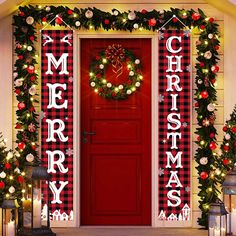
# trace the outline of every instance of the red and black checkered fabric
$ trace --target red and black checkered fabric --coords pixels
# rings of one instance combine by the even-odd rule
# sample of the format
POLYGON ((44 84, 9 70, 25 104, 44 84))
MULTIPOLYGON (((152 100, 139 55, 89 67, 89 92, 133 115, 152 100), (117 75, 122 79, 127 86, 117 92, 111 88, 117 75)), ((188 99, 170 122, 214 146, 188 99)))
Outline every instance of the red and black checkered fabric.
MULTIPOLYGON (((58 209, 62 213, 64 212, 69 215, 71 210, 73 210, 73 31, 65 30, 44 30, 42 33, 41 58, 41 106, 43 117, 42 115, 41 132, 41 147, 42 159, 44 166, 48 166, 48 157, 46 153, 47 150, 52 151, 59 150, 65 154, 65 160, 63 163, 64 167, 69 169, 67 173, 61 173, 57 165, 54 165, 56 173, 51 173, 51 181, 56 181, 57 190, 61 187, 59 181, 68 181, 68 183, 61 192, 60 195, 61 204, 51 204, 51 213, 58 209), (57 134, 53 135, 57 142, 47 142, 48 134, 48 126, 47 119, 53 120, 60 119, 64 122, 65 126, 63 133, 65 137, 69 137, 67 142, 61 142, 57 134), (62 84, 66 84, 66 90, 58 87, 55 93, 61 92, 62 99, 56 98, 56 104, 63 104, 67 99, 68 103, 68 107, 59 109, 51 108, 52 109, 47 108, 49 101, 49 90, 47 83, 53 84, 57 83, 62 84), (52 75, 46 75, 48 68, 48 59, 45 53, 52 53, 57 62, 63 53, 68 53, 67 62, 67 67, 68 75, 64 74, 60 75, 59 73, 62 69, 62 63, 56 69, 52 62, 51 65, 52 75), (64 41, 60 41, 67 35, 71 36, 64 41)), ((51 191, 48 195, 46 186, 44 186, 43 191, 44 196, 48 196, 53 200, 53 195, 51 191)), ((57 161, 59 157, 56 154, 55 158, 57 161)), ((58 125, 55 123, 55 130, 58 125)))
MULTIPOLYGON (((167 219, 173 212, 178 218, 180 213, 183 214, 182 209, 186 203, 190 208, 190 185, 191 177, 190 173, 191 153, 191 110, 191 90, 190 61, 190 49, 191 45, 190 40, 190 35, 186 31, 176 30, 167 30, 159 33, 159 39, 159 114, 159 214, 162 210, 165 214, 164 219, 167 219), (182 55, 181 64, 182 72, 165 72, 168 68, 168 60, 167 56, 176 56, 182 55), (167 116, 171 113, 180 113, 180 117, 181 127, 177 130, 168 130, 167 123, 168 125, 167 116), (183 91, 176 91, 175 86, 172 86, 173 91, 166 91, 167 87, 167 79, 166 75, 174 75, 174 74, 179 76, 180 80, 179 84, 183 91), (176 168, 177 162, 173 163, 170 160, 171 168, 166 168, 167 162, 167 153, 168 151, 172 153, 174 157, 179 150, 183 152, 181 160, 183 168, 176 168), (175 200, 168 199, 167 195, 169 190, 180 190, 181 205, 175 207, 171 206, 168 206, 168 200, 174 204, 176 204, 175 200), (170 177, 170 170, 175 171, 179 171, 177 175, 183 187, 176 187, 175 182, 171 186, 173 187, 166 187, 170 177), (167 39, 172 36, 176 36, 181 37, 181 42, 175 39, 172 42, 172 49, 177 50, 182 46, 182 50, 178 53, 172 53, 168 51, 166 45, 167 39), (167 133, 176 132, 181 133, 181 139, 177 138, 177 145, 178 149, 171 149, 172 143, 171 137, 167 140, 167 133), (177 101, 177 111, 171 110, 172 106, 172 99, 171 94, 178 94, 177 101)), ((173 70, 175 71, 177 65, 173 65, 173 70)), ((170 123, 171 126, 175 127, 177 125, 170 123)), ((172 61, 177 61, 174 57, 172 61)))

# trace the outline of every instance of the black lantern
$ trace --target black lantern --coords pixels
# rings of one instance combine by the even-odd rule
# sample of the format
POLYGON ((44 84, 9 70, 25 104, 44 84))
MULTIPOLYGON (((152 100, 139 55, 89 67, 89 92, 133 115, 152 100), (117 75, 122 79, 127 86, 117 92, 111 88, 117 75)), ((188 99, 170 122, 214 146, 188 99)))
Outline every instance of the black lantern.
POLYGON ((1 236, 16 236, 17 234, 18 216, 18 211, 16 205, 16 203, 14 199, 4 199, 2 205, 2 217, 1 228, 2 226, 1 232, 1 236))
POLYGON ((22 201, 21 224, 21 228, 18 235, 21 236, 41 235, 42 236, 53 236, 57 235, 51 231, 50 226, 50 217, 49 213, 50 205, 49 196, 43 196, 41 192, 42 186, 47 187, 49 193, 49 184, 47 183, 49 180, 49 175, 46 168, 39 166, 28 166, 26 170, 26 177, 27 183, 23 192, 24 195, 22 201), (43 206, 42 208, 43 202, 47 208, 45 213, 45 207, 43 212, 43 206))
POLYGON ((227 234, 227 216, 228 212, 226 210, 223 202, 219 199, 217 199, 216 202, 211 204, 210 207, 208 214, 208 236, 226 236, 227 234))
POLYGON ((222 185, 223 191, 223 195, 224 201, 226 208, 229 212, 229 226, 228 235, 236 235, 236 193, 236 166, 234 166, 234 168, 227 174, 225 179, 222 185))

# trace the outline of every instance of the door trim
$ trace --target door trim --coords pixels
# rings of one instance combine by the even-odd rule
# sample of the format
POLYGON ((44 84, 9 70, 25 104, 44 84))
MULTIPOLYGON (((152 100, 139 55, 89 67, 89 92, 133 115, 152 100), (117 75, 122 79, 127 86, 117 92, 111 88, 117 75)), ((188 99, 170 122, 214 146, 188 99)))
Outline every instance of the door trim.
MULTIPOLYGON (((112 33, 103 31, 98 33, 82 31, 79 32, 75 31, 74 36, 75 44, 74 53, 74 81, 76 81, 74 84, 74 164, 73 162, 74 170, 74 191, 74 219, 72 227, 80 227, 80 200, 81 196, 80 187, 81 180, 80 165, 80 152, 81 148, 80 139, 80 107, 81 103, 80 84, 81 79, 79 74, 81 64, 80 55, 80 39, 89 38, 115 38, 113 37, 122 38, 151 38, 151 52, 158 52, 158 33, 149 31, 129 33, 112 32, 112 33)), ((151 227, 192 227, 192 216, 191 221, 178 224, 178 226, 172 224, 172 222, 164 222, 158 220, 158 158, 158 81, 154 79, 158 77, 158 57, 158 53, 152 53, 151 78, 151 117, 152 119, 151 128, 151 182, 151 227)), ((134 227, 146 228, 150 226, 131 226, 134 227)), ((90 226, 93 227, 99 228, 99 226, 90 226)), ((129 226, 120 226, 126 228, 129 226)), ((89 226, 81 226, 85 228, 89 226)), ((62 227, 66 225, 63 224, 62 227)))

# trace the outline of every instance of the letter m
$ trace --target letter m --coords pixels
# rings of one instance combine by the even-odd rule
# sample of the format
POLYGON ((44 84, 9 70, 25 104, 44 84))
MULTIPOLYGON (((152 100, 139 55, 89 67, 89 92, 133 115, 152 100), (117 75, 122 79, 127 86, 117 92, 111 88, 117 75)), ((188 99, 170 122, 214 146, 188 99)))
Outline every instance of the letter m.
POLYGON ((57 61, 52 53, 46 53, 46 55, 48 59, 48 71, 47 69, 46 75, 52 75, 53 73, 51 69, 51 64, 53 64, 53 66, 57 69, 60 65, 61 64, 62 64, 61 71, 59 73, 60 75, 64 74, 68 75, 70 73, 67 70, 67 61, 68 53, 63 53, 61 57, 60 57, 58 61, 57 61))
POLYGON ((175 158, 172 154, 172 153, 167 151, 166 153, 167 155, 167 163, 166 168, 171 168, 170 161, 171 159, 172 163, 178 162, 177 163, 176 168, 183 168, 182 164, 181 163, 181 158, 182 152, 178 152, 175 156, 175 158))

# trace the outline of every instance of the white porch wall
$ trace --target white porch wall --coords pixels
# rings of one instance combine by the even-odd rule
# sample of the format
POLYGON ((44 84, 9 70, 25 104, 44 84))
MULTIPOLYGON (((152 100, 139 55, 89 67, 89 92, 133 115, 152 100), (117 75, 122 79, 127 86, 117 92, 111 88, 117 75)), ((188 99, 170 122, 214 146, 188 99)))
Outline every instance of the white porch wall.
POLYGON ((8 16, 0 20, 0 132, 3 132, 4 138, 8 139, 7 145, 10 149, 12 146, 12 122, 13 118, 12 113, 13 112, 12 105, 12 39, 13 41, 12 32, 12 16, 8 16))

